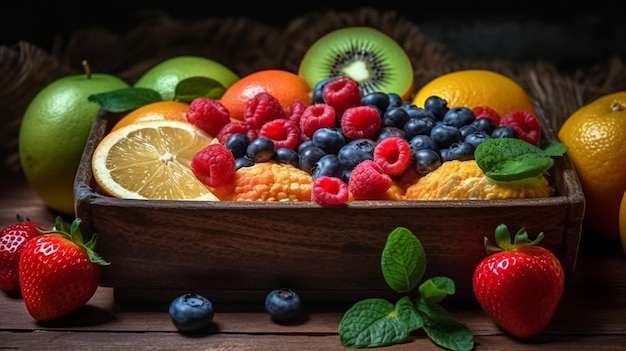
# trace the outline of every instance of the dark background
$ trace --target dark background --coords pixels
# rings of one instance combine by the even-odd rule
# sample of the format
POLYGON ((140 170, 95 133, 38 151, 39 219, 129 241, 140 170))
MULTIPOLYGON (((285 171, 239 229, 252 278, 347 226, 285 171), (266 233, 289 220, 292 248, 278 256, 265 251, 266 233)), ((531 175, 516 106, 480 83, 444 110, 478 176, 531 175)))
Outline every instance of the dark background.
POLYGON ((0 10, 0 45, 12 45, 21 40, 29 41, 47 49, 66 40, 74 30, 100 27, 122 34, 139 23, 148 11, 163 11, 175 18, 192 21, 214 16, 248 17, 264 23, 281 27, 286 25, 295 17, 309 13, 329 10, 348 11, 357 7, 369 6, 382 10, 393 10, 417 24, 424 33, 433 40, 441 43, 460 56, 469 58, 504 59, 519 61, 540 59, 554 61, 566 67, 575 67, 592 63, 616 55, 626 57, 626 22, 615 8, 606 1, 586 2, 586 7, 582 4, 550 5, 541 6, 536 3, 512 4, 508 2, 471 1, 449 3, 440 1, 363 1, 346 4, 322 0, 276 4, 267 2, 255 2, 248 4, 239 1, 215 2, 191 2, 169 1, 170 5, 148 6, 135 4, 113 5, 107 2, 84 2, 73 4, 55 2, 50 5, 37 5, 24 1, 6 6, 11 8, 0 10))

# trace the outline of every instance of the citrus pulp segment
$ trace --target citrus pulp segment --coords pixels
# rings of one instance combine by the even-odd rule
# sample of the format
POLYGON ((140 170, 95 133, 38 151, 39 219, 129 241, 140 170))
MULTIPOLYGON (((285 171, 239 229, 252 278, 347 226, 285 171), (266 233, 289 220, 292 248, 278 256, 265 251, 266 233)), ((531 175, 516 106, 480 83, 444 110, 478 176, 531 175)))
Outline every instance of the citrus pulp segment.
POLYGON ((189 166, 194 155, 212 142, 214 139, 189 123, 179 121, 161 120, 136 123, 123 127, 106 135, 97 146, 92 157, 92 169, 94 178, 102 193, 119 198, 162 200, 194 200, 217 201, 217 197, 203 184, 196 177, 189 166))

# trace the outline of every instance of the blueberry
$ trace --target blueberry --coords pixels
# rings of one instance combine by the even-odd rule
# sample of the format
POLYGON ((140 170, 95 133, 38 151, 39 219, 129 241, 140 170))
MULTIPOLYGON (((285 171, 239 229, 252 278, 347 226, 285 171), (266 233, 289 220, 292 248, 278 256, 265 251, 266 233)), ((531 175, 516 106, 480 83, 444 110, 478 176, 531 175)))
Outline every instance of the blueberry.
POLYGON ((333 154, 326 154, 320 158, 310 171, 314 180, 322 176, 330 176, 340 178, 342 177, 344 170, 343 164, 339 159, 337 155, 333 154))
POLYGON ((430 149, 434 151, 438 151, 439 149, 437 145, 433 139, 428 135, 417 135, 410 139, 409 140, 409 145, 413 152, 422 149, 430 149))
POLYGON ((518 138, 518 134, 515 129, 509 126, 499 126, 492 131, 491 136, 493 138, 501 138, 505 137, 512 138, 518 138))
POLYGON ((226 141, 225 140, 224 146, 230 150, 234 157, 234 158, 238 158, 242 157, 246 155, 246 150, 249 144, 250 144, 250 140, 248 136, 244 134, 240 133, 235 133, 230 135, 226 141))
POLYGON ((239 169, 243 167, 247 167, 254 166, 255 164, 255 162, 249 158, 244 156, 245 157, 236 158, 236 169, 239 169))
POLYGON ((314 132, 311 139, 314 145, 322 149, 327 153, 336 154, 346 143, 346 139, 342 132, 340 128, 320 128, 314 132))
POLYGON ((474 112, 470 109, 466 107, 453 107, 448 110, 444 115, 442 120, 445 124, 449 124, 454 126, 460 128, 465 125, 471 124, 475 120, 475 116, 474 112))
POLYGON ((212 303, 207 298, 195 293, 186 293, 175 298, 169 305, 169 315, 172 322, 179 331, 183 333, 198 333, 208 331, 212 323, 215 311, 212 303))
POLYGON ((427 174, 441 166, 442 162, 441 158, 438 152, 431 149, 421 149, 413 151, 414 159, 412 163, 412 166, 415 172, 423 176, 427 174))
POLYGON ((442 120, 444 115, 448 111, 449 107, 447 105, 447 101, 440 97, 434 95, 427 98, 424 103, 424 109, 431 111, 436 118, 436 120, 442 120))
POLYGON ((470 125, 465 125, 458 129, 461 133, 461 138, 464 139, 470 134, 471 134, 477 131, 476 127, 472 124, 468 124, 470 125))
POLYGON ((381 92, 372 92, 365 95, 361 98, 361 105, 368 106, 373 106, 378 108, 381 112, 381 114, 385 112, 389 106, 390 102, 389 96, 385 93, 381 92))
POLYGON ((273 159, 279 163, 290 164, 297 168, 299 167, 299 157, 298 152, 294 150, 289 148, 282 147, 277 149, 276 150, 273 159))
POLYGON ((275 322, 286 322, 293 321, 301 315, 302 309, 300 297, 292 290, 288 288, 281 288, 272 291, 265 297, 265 311, 269 314, 271 319, 275 322))
POLYGON ((462 140, 462 136, 460 130, 455 126, 443 123, 437 123, 432 129, 430 134, 431 138, 435 141, 439 148, 447 148, 454 143, 462 140))
POLYGON ((373 140, 365 139, 356 139, 349 142, 343 147, 339 150, 338 155, 346 170, 351 170, 364 160, 374 160, 374 151, 376 144, 373 140))
POLYGON ((322 156, 327 155, 322 149, 316 146, 312 146, 305 149, 300 153, 299 162, 299 168, 305 171, 310 173, 312 169, 322 156))
POLYGON ((388 93, 389 103, 389 104, 388 108, 395 107, 399 107, 403 105, 403 101, 401 96, 399 94, 395 93, 388 93))
POLYGON ((393 127, 402 128, 409 119, 409 114, 404 108, 400 107, 393 107, 386 110, 382 117, 382 125, 388 127, 393 127))
POLYGON ((270 160, 273 156, 275 152, 275 144, 272 139, 265 137, 258 137, 249 144, 246 150, 246 156, 255 162, 264 162, 270 160))
POLYGON ((409 139, 417 135, 430 135, 431 131, 435 124, 435 120, 433 118, 425 117, 423 118, 410 118, 404 126, 403 129, 405 132, 408 139, 409 139))
POLYGON ((408 113, 410 118, 430 118, 434 120, 436 120, 436 118, 434 114, 430 111, 423 108, 418 107, 412 104, 406 105, 406 104, 402 106, 407 112, 408 113))
POLYGON ((406 139, 406 134, 403 129, 398 128, 394 127, 382 127, 379 132, 379 134, 376 141, 379 142, 387 138, 392 137, 399 137, 403 139, 406 139))
POLYGON ((485 117, 480 117, 473 121, 470 125, 472 125, 477 131, 481 131, 487 133, 487 134, 491 134, 496 127, 497 127, 495 123, 492 119, 485 117))
POLYGON ((464 141, 469 143, 473 145, 476 147, 481 143, 490 138, 490 135, 482 131, 476 131, 465 136, 464 141))
POLYGON ((462 141, 457 143, 453 143, 448 149, 447 147, 447 152, 445 152, 445 156, 442 152, 442 162, 454 160, 458 160, 462 161, 474 159, 474 153, 475 149, 474 145, 468 142, 462 141))
POLYGON ((302 153, 302 151, 309 147, 314 146, 316 146, 313 140, 311 139, 309 139, 302 142, 301 142, 296 151, 300 154, 302 153))

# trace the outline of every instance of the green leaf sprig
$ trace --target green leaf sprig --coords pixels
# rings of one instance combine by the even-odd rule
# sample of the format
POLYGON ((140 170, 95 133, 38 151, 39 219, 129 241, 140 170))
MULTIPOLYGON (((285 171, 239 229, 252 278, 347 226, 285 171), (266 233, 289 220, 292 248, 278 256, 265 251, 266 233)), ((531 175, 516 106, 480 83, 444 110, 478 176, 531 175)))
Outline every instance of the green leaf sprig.
POLYGON ((341 344, 346 347, 359 348, 369 348, 386 346, 405 342, 413 331, 423 329, 427 336, 436 344, 444 348, 455 351, 468 351, 474 348, 474 337, 468 328, 450 315, 447 311, 438 304, 447 296, 455 293, 455 282, 447 277, 440 276, 431 278, 422 282, 426 267, 426 257, 424 249, 418 238, 408 228, 398 227, 389 234, 381 256, 381 267, 384 278, 391 289, 405 295, 394 304, 384 299, 376 298, 365 299, 354 304, 343 316, 338 327, 341 344), (413 298, 409 295, 417 286, 418 296, 413 298))
POLYGON ((566 151, 566 147, 558 141, 543 141, 540 146, 533 145, 521 139, 515 138, 490 138, 479 144, 474 153, 474 157, 478 166, 482 169, 485 176, 495 181, 506 182, 541 176, 545 172, 549 170, 554 164, 553 156, 562 156, 566 151))
MULTIPOLYGON (((112 91, 90 95, 88 100, 99 104, 103 110, 115 113, 129 111, 154 102, 163 101, 162 97, 157 91, 148 88, 130 87, 112 91)), ((212 99, 217 99, 221 97, 226 89, 221 83, 213 79, 205 77, 190 77, 180 81, 176 86, 173 100, 188 103, 199 97, 204 97, 212 99)))

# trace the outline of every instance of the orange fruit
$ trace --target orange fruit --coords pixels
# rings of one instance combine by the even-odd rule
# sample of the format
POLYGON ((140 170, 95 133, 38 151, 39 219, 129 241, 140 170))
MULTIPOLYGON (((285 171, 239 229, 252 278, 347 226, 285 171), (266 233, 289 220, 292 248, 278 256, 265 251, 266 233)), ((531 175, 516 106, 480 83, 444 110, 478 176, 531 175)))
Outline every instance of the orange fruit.
POLYGON ((190 123, 168 120, 155 120, 131 124, 120 128, 107 134, 97 145, 92 156, 92 173, 101 193, 119 198, 162 200, 205 200, 214 201, 218 200, 208 188, 196 178, 190 167, 191 161, 196 153, 211 143, 214 139, 190 123))
POLYGON ((619 232, 620 238, 622 241, 622 248, 625 254, 626 252, 626 192, 625 190, 622 196, 622 201, 620 202, 619 209, 619 232))
POLYGON ((231 118, 237 120, 243 120, 244 110, 247 101, 260 92, 266 92, 277 98, 283 108, 290 106, 293 102, 300 100, 308 105, 312 102, 312 91, 308 84, 303 78, 292 72, 284 70, 271 69, 254 72, 241 78, 230 86, 221 97, 220 102, 229 110, 231 118))
POLYGON ((189 104, 177 101, 159 101, 144 105, 132 111, 125 115, 113 126, 112 131, 127 125, 143 121, 158 120, 177 120, 187 122, 186 113, 189 107, 189 104))
POLYGON ((585 212, 583 220, 583 228, 585 232, 607 238, 619 240, 619 209, 623 193, 626 189, 626 128, 626 91, 605 95, 581 107, 570 115, 561 126, 558 133, 558 138, 567 148, 566 155, 570 160, 579 178, 585 199, 585 212))
POLYGON ((425 100, 429 97, 434 95, 443 98, 448 102, 448 107, 465 107, 472 108, 478 106, 487 106, 493 108, 501 117, 513 109, 521 109, 536 114, 532 99, 521 85, 509 77, 495 71, 474 69, 475 70, 463 70, 451 72, 437 77, 422 86, 417 92, 412 103, 419 107, 424 107, 425 100))

